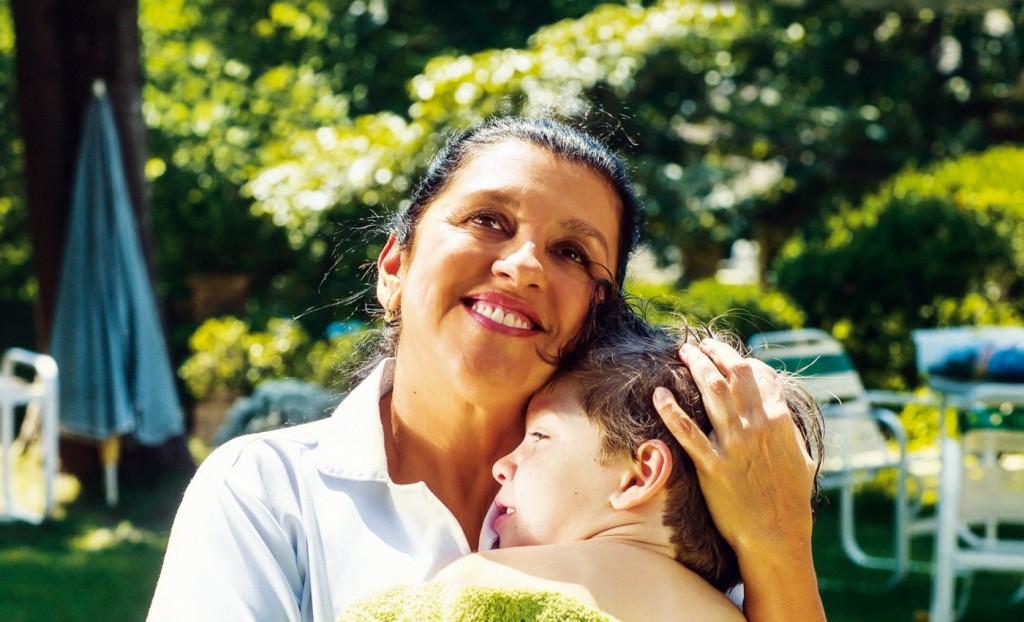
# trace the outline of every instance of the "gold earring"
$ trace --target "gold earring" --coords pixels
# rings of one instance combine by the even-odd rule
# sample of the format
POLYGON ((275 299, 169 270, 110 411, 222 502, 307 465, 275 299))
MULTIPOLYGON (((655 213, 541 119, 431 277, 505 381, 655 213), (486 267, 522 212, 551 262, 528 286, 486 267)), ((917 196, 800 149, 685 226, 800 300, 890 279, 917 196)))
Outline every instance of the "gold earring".
POLYGON ((385 306, 384 322, 389 324, 397 321, 400 313, 400 309, 401 305, 400 300, 400 292, 396 291, 389 297, 385 306))

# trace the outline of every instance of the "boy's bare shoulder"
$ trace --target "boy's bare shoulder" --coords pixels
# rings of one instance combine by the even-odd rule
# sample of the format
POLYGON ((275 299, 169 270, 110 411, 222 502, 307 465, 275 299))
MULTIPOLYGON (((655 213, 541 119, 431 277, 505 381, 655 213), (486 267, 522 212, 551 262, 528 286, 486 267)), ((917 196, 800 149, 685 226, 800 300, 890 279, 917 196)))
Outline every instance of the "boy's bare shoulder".
POLYGON ((556 592, 572 597, 589 607, 600 608, 598 602, 585 586, 571 581, 562 567, 564 561, 553 562, 544 558, 558 555, 547 546, 539 546, 481 552, 460 559, 445 567, 433 579, 459 585, 468 585, 505 588, 517 588, 556 592))
POLYGON ((466 557, 445 568, 436 578, 461 584, 516 587, 556 591, 573 597, 590 606, 596 607, 624 621, 653 619, 740 622, 744 620, 742 613, 733 603, 697 575, 670 558, 631 546, 592 541, 510 548, 483 552, 466 557))

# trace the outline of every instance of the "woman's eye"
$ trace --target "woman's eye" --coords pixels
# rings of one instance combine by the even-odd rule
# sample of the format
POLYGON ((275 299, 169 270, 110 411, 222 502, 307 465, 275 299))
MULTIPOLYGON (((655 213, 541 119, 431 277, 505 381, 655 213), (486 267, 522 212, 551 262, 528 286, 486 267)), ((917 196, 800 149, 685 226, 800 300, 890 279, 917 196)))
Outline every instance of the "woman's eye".
POLYGON ((488 229, 492 229, 498 231, 503 230, 503 222, 495 215, 486 213, 474 215, 471 219, 472 222, 488 229))
POLYGON ((590 260, 586 253, 581 249, 575 246, 564 246, 559 251, 560 255, 569 260, 585 266, 590 264, 590 260))

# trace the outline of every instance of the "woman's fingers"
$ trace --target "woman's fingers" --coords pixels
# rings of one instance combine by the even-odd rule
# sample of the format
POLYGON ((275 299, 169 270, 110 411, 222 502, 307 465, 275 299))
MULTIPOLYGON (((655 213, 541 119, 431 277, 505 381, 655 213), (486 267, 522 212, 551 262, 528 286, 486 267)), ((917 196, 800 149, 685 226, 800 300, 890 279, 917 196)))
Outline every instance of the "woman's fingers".
POLYGON ((728 436, 732 430, 740 430, 763 425, 767 419, 789 417, 789 412, 776 371, 761 361, 743 356, 732 347, 720 341, 710 339, 701 342, 700 347, 685 344, 680 351, 680 357, 690 370, 700 391, 713 426, 718 434, 728 436))
POLYGON ((690 371, 696 385, 701 394, 708 415, 715 430, 720 434, 727 434, 726 428, 736 422, 733 402, 729 394, 728 382, 725 377, 714 361, 705 353, 692 344, 686 343, 681 346, 679 356, 682 361, 690 371))
POLYGON ((792 418, 778 373, 760 360, 745 357, 722 341, 706 340, 698 347, 684 344, 679 355, 692 374, 715 432, 713 439, 704 436, 693 422, 673 421, 686 415, 678 405, 659 392, 654 404, 694 462, 709 509, 719 529, 742 557, 756 551, 760 554, 776 545, 779 539, 802 541, 810 532, 810 498, 814 478, 807 467, 813 463, 804 446, 801 435, 792 418))
POLYGON ((717 452, 710 440, 696 425, 691 418, 680 406, 671 392, 663 387, 657 387, 652 398, 656 409, 670 431, 693 461, 699 471, 705 470, 709 467, 717 452))

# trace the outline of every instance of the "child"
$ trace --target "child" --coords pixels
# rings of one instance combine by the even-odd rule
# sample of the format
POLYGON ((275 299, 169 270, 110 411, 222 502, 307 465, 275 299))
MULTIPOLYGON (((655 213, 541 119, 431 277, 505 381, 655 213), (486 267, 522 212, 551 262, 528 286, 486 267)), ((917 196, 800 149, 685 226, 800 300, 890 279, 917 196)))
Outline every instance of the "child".
MULTIPOLYGON (((353 620, 453 619, 702 620, 743 620, 740 610, 722 593, 740 581, 735 554, 715 527, 699 487, 692 462, 667 430, 652 403, 654 389, 665 386, 706 434, 712 429, 691 374, 676 356, 682 342, 699 342, 697 330, 686 328, 680 333, 652 327, 626 311, 615 327, 607 327, 577 362, 533 398, 527 411, 525 437, 517 448, 494 465, 493 474, 502 486, 495 501, 496 515, 493 524, 502 548, 472 555, 449 565, 424 587, 399 588, 355 606, 353 620), (404 608, 409 618, 395 613, 404 608)), ((784 394, 811 455, 820 456, 821 422, 814 402, 793 379, 784 378, 784 394)))

